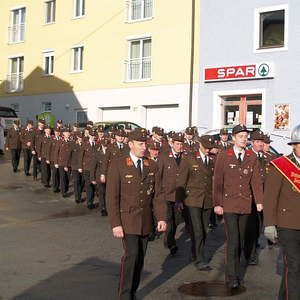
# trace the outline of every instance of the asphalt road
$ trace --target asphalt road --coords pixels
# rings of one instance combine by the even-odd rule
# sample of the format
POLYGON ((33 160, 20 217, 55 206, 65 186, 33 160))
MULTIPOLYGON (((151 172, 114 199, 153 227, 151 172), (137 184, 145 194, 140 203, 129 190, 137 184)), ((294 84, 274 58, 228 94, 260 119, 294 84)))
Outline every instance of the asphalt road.
MULTIPOLYGON (((88 211, 84 205, 76 205, 72 197, 64 198, 42 187, 40 182, 33 182, 32 177, 25 177, 22 171, 15 174, 11 171, 10 160, 6 157, 0 157, 0 300, 117 300, 116 295, 122 251, 121 242, 113 238, 106 217, 101 217, 98 210, 88 211)), ((190 246, 190 240, 181 227, 178 233, 178 241, 179 251, 175 257, 170 257, 168 250, 163 247, 162 239, 149 243, 141 285, 138 294, 138 299, 152 300, 207 299, 224 299, 224 297, 201 297, 187 296, 179 292, 178 288, 185 283, 205 281, 208 288, 213 281, 224 281, 224 232, 222 225, 210 233, 206 247, 207 258, 212 258, 211 263, 213 270, 209 272, 198 272, 190 262, 189 252, 190 246)), ((260 253, 260 265, 247 268, 245 278, 245 292, 225 299, 256 300, 276 300, 280 277, 277 273, 280 268, 279 249, 273 249, 263 248, 260 253)), ((261 244, 264 248, 265 242, 262 238, 261 244)))

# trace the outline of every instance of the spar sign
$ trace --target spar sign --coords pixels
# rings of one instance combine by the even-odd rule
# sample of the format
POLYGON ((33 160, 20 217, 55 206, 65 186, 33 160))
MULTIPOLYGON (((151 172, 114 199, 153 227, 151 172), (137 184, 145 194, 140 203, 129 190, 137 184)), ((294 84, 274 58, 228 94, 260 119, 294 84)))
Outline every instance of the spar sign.
POLYGON ((204 81, 207 82, 215 81, 238 80, 260 79, 273 78, 274 76, 274 67, 272 63, 258 63, 254 64, 234 66, 219 67, 209 68, 204 68, 204 81))

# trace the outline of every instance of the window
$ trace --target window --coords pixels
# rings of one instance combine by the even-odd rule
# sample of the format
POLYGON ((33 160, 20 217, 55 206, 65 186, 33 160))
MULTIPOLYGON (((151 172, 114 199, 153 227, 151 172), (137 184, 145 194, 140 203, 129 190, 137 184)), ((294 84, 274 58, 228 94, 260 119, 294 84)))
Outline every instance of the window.
POLYGON ((76 122, 80 124, 84 123, 84 124, 88 122, 87 111, 77 111, 76 114, 76 122))
POLYGON ((42 112, 51 112, 52 110, 52 103, 50 102, 43 102, 42 105, 42 112))
POLYGON ((152 18, 153 8, 153 0, 132 0, 129 2, 128 17, 128 21, 135 21, 152 18))
POLYGON ((133 40, 129 42, 129 58, 126 62, 127 70, 127 81, 147 80, 151 79, 151 46, 152 42, 151 38, 145 38, 147 39, 133 40))
POLYGON ((84 47, 82 46, 77 46, 79 47, 74 47, 72 50, 72 72, 78 72, 83 71, 83 57, 84 47))
POLYGON ((19 112, 20 111, 20 107, 18 103, 13 103, 9 106, 16 112, 19 112))
POLYGON ((49 76, 54 74, 54 52, 52 51, 48 51, 50 52, 44 52, 44 58, 43 56, 44 62, 43 61, 44 70, 44 75, 49 76))
POLYGON ((23 91, 24 87, 24 79, 23 75, 24 67, 24 57, 22 56, 17 56, 19 57, 14 57, 9 59, 9 73, 7 77, 7 91, 10 92, 18 92, 23 91))
POLYGON ((258 9, 256 11, 256 37, 255 46, 256 50, 260 52, 265 50, 267 51, 287 49, 287 39, 288 35, 287 28, 287 5, 282 5, 278 6, 258 9))
POLYGON ((79 18, 85 15, 85 0, 74 0, 74 16, 75 18, 79 18))
POLYGON ((26 11, 25 7, 21 7, 23 8, 16 9, 11 11, 11 24, 9 28, 9 43, 14 43, 23 42, 25 38, 25 15, 26 11))
POLYGON ((46 1, 45 2, 45 23, 48 24, 55 23, 56 4, 56 0, 48 0, 46 1))

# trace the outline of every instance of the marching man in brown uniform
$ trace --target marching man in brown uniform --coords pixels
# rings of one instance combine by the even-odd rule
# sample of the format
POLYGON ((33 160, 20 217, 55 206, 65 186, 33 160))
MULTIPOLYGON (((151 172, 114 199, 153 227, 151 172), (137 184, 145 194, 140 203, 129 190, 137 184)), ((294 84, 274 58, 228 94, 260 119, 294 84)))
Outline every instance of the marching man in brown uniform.
POLYGON ((300 286, 299 282, 300 276, 300 124, 292 132, 291 140, 288 144, 293 146, 293 153, 287 156, 283 156, 272 161, 269 173, 266 180, 264 195, 264 214, 265 236, 274 243, 278 239, 283 252, 284 260, 284 272, 278 298, 280 300, 300 300, 300 286))
POLYGON ((109 220, 111 225, 114 237, 122 239, 124 250, 124 255, 122 259, 122 263, 119 290, 119 300, 134 300, 140 281, 140 277, 144 262, 148 240, 148 236, 152 229, 152 214, 154 213, 158 221, 158 231, 162 232, 166 230, 166 215, 165 202, 159 198, 157 194, 158 184, 158 172, 156 163, 144 157, 146 149, 146 130, 135 130, 129 134, 129 142, 130 152, 124 156, 113 160, 107 176, 107 200, 109 220))
POLYGON ((209 151, 214 145, 212 136, 206 135, 199 138, 199 152, 192 153, 188 156, 184 158, 180 167, 180 171, 178 181, 178 186, 176 196, 176 203, 184 201, 184 202, 188 209, 192 228, 191 232, 192 248, 192 255, 195 260, 195 267, 201 271, 207 271, 211 270, 204 256, 204 246, 212 207, 212 183, 214 164, 213 159, 209 157, 209 151))
POLYGON ((26 128, 22 129, 21 132, 21 138, 23 154, 24 162, 24 172, 26 176, 30 176, 30 168, 32 157, 32 153, 34 145, 34 135, 33 122, 34 121, 31 120, 27 121, 27 125, 26 128))
POLYGON ((13 123, 13 127, 8 130, 8 133, 6 139, 6 151, 10 150, 11 152, 11 156, 12 162, 13 172, 17 172, 18 167, 20 159, 21 149, 21 133, 20 124, 19 120, 15 120, 13 123))
POLYGON ((232 144, 230 142, 229 144, 228 137, 228 130, 226 128, 222 128, 220 131, 219 137, 220 135, 220 141, 218 141, 219 150, 221 151, 226 150, 232 148, 232 144))
POLYGON ((181 218, 181 211, 177 208, 176 203, 176 194, 177 182, 179 175, 180 167, 183 153, 184 133, 176 133, 172 135, 171 152, 164 152, 160 154, 158 162, 159 177, 161 182, 160 186, 161 188, 161 194, 163 198, 166 202, 167 214, 167 229, 164 240, 165 247, 169 249, 171 255, 175 255, 178 250, 175 239, 176 231, 178 225, 181 218))
POLYGON ((187 127, 185 131, 185 137, 184 150, 186 150, 188 152, 197 152, 199 148, 199 143, 194 141, 194 136, 195 132, 193 128, 191 127, 187 127))
POLYGON ((259 164, 256 156, 252 150, 245 150, 248 138, 248 131, 245 125, 238 125, 233 128, 233 137, 234 145, 233 149, 223 151, 218 155, 215 166, 213 188, 213 202, 216 214, 224 216, 224 222, 227 241, 226 262, 226 273, 230 288, 238 288, 241 282, 240 265, 241 253, 244 247, 244 241, 246 225, 251 212, 252 200, 252 191, 258 212, 263 210, 263 187, 259 172, 259 164))
POLYGON ((51 127, 47 126, 44 127, 45 134, 42 139, 42 143, 41 152, 39 156, 39 158, 41 162, 41 183, 45 186, 43 187, 49 188, 50 186, 51 171, 50 160, 51 151, 53 150, 52 147, 51 127))

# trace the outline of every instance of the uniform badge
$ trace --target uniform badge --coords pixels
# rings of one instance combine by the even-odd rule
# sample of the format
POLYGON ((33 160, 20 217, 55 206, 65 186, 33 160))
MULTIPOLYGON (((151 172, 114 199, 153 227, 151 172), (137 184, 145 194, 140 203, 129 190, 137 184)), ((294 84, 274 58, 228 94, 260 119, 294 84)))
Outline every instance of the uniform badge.
POLYGON ((132 175, 125 175, 125 178, 132 178, 134 176, 132 175))
POLYGON ((147 195, 151 195, 153 191, 153 187, 151 184, 149 188, 147 191, 147 195))
POLYGON ((229 164, 230 168, 232 168, 236 167, 236 164, 229 164))
POLYGON ((249 172, 248 169, 244 169, 243 172, 246 176, 249 172))
POLYGON ((170 158, 174 156, 173 155, 170 151, 169 156, 170 158))
POLYGON ((192 165, 192 168, 198 168, 200 166, 198 165, 192 165))
POLYGON ((143 161, 144 166, 149 166, 149 159, 148 161, 147 159, 143 161))
POLYGON ((133 166, 133 162, 131 158, 129 156, 126 160, 127 167, 128 166, 133 166))

